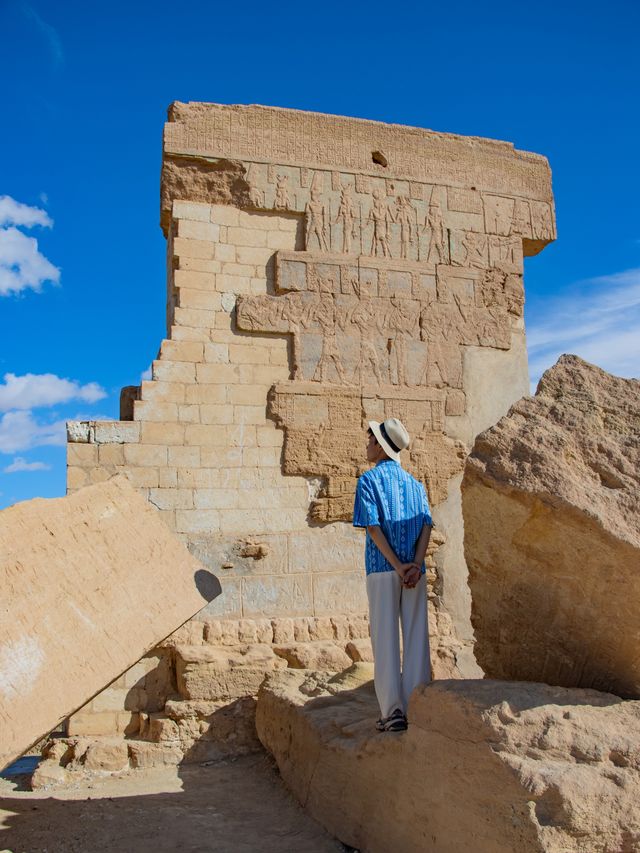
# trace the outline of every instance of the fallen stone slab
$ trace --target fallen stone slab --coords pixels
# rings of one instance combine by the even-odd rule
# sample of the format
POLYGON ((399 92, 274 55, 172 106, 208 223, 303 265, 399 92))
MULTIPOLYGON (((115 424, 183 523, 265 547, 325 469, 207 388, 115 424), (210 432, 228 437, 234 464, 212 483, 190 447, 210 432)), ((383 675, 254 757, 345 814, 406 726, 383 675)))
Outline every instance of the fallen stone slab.
POLYGON ((488 677, 537 681, 568 686, 593 687, 627 697, 640 697, 640 382, 616 377, 574 356, 565 355, 541 378, 535 397, 522 398, 497 425, 479 435, 466 465, 462 487, 466 562, 469 568, 476 659, 488 677))
POLYGON ((375 733, 377 706, 367 671, 357 664, 349 671, 324 682, 321 675, 291 669, 269 676, 259 692, 256 723, 260 740, 274 756, 285 784, 314 818, 342 842, 366 853, 457 853, 468 850, 478 853, 606 853, 640 848, 640 702, 625 702, 610 694, 538 684, 475 680, 437 681, 414 692, 409 705, 409 730, 405 733, 375 733))
POLYGON ((154 508, 121 477, 86 488, 66 498, 23 502, 0 512, 0 735, 0 767, 6 766, 135 663, 152 648, 219 594, 220 586, 164 524, 154 508))

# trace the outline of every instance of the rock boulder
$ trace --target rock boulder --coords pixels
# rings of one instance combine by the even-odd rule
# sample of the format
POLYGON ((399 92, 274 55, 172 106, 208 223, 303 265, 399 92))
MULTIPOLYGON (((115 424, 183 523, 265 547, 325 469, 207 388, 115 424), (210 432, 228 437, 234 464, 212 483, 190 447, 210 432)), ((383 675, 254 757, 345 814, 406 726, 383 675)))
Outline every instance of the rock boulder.
POLYGON ((475 656, 488 677, 527 680, 567 686, 593 687, 627 697, 640 697, 640 382, 612 376, 576 357, 565 355, 541 378, 535 397, 522 398, 499 423, 479 436, 467 463, 462 487, 466 558, 473 601, 472 618, 476 639, 475 656))
POLYGON ((220 591, 220 584, 188 551, 163 522, 155 509, 122 477, 82 489, 67 498, 23 502, 0 512, 0 767, 5 766, 118 677, 158 643, 207 604, 220 591))
POLYGON ((409 709, 409 730, 402 734, 375 733, 377 707, 367 665, 355 664, 351 670, 327 680, 326 675, 287 670, 267 677, 258 697, 257 728, 261 741, 274 755, 285 783, 316 820, 344 843, 369 853, 397 850, 407 853, 514 853, 607 853, 640 850, 640 702, 625 702, 609 694, 537 684, 471 680, 438 681, 413 693, 409 709))

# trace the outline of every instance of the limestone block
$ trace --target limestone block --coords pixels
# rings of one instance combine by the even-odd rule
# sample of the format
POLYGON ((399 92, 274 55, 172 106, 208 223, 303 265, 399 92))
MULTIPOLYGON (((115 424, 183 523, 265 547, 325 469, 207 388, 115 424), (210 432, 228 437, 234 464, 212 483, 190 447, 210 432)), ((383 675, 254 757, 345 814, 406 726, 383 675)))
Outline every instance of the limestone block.
POLYGON ((369 639, 356 639, 348 642, 346 646, 346 652, 350 659, 355 662, 373 662, 373 652, 371 642, 369 639))
POLYGON ((37 766, 30 780, 31 789, 35 791, 68 786, 73 780, 72 774, 59 764, 57 760, 52 759, 43 761, 37 766))
POLYGON ((344 523, 336 523, 314 530, 292 534, 290 538, 289 567, 290 572, 344 572, 346 567, 364 566, 364 542, 361 532, 344 523))
POLYGON ((557 364, 543 375, 535 397, 523 397, 497 425, 479 436, 466 467, 463 488, 465 549, 473 602, 472 616, 478 662, 489 676, 604 689, 626 697, 640 697, 640 535, 637 528, 640 511, 640 382, 614 377, 574 356, 562 356, 557 364))
POLYGON ((94 437, 96 444, 108 443, 135 443, 139 441, 140 431, 140 424, 128 421, 116 421, 112 422, 93 422, 94 437))
MULTIPOLYGON (((0 540, 4 543, 0 568, 0 766, 4 766, 94 696, 218 593, 217 581, 161 523, 152 507, 121 477, 99 486, 89 487, 63 499, 28 501, 0 512, 0 540), (144 601, 144 618, 140 619, 140 603, 144 601)), ((116 723, 127 726, 128 714, 116 723)))
POLYGON ((288 666, 297 669, 306 669, 336 672, 342 671, 350 665, 352 660, 342 647, 328 641, 313 641, 315 642, 298 643, 291 645, 274 645, 275 654, 287 661, 288 666))
POLYGON ((83 763, 86 770, 93 771, 101 771, 116 772, 129 768, 129 757, 127 743, 121 739, 109 741, 110 740, 102 739, 92 742, 85 753, 83 763))
POLYGON ((409 730, 402 734, 376 734, 373 724, 378 712, 372 686, 345 672, 328 681, 292 669, 268 677, 259 694, 256 718, 258 736, 276 759, 284 782, 317 821, 346 845, 373 853, 401 850, 405 853, 514 853, 579 853, 634 849, 640 841, 640 821, 637 804, 640 793, 640 704, 590 690, 555 688, 546 685, 487 681, 441 681, 415 691, 409 705, 409 730), (425 780, 425 766, 432 784, 425 780))
POLYGON ((303 576, 254 576, 242 578, 242 587, 243 614, 248 617, 268 617, 284 615, 299 616, 313 611, 311 578, 303 576))
POLYGON ((67 429, 67 441, 85 443, 90 441, 91 427, 91 423, 88 421, 67 421, 66 427, 67 429))
POLYGON ((283 660, 275 656, 270 646, 255 644, 241 647, 181 646, 176 648, 176 669, 178 690, 181 696, 187 699, 222 700, 254 695, 267 672, 286 665, 283 660))
POLYGON ((155 743, 138 740, 132 740, 127 742, 130 757, 131 767, 139 769, 145 769, 162 766, 171 766, 179 764, 183 758, 183 752, 179 744, 159 743, 155 743))
POLYGON ((177 237, 181 238, 202 241, 208 241, 217 242, 220 236, 220 230, 218 225, 207 221, 183 219, 178 219, 177 224, 177 237))
POLYGON ((367 603, 364 566, 360 571, 325 574, 316 574, 312 575, 314 604, 315 613, 319 615, 330 615, 338 610, 344 613, 361 613, 367 609, 367 603))
POLYGON ((193 221, 211 222, 211 205, 180 200, 173 201, 173 217, 176 219, 185 219, 193 221))
POLYGON ((86 468, 95 466, 98 462, 98 446, 93 443, 69 443, 67 446, 67 464, 70 466, 80 466, 86 468))

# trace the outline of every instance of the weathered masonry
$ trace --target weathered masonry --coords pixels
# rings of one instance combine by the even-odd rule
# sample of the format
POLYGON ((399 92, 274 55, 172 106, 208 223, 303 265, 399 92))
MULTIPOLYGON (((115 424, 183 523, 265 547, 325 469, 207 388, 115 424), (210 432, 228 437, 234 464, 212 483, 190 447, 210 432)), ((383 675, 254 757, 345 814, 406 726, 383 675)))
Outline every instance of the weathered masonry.
MULTIPOLYGON (((148 712, 162 714, 166 695, 187 690, 179 673, 209 666, 217 646, 259 646, 267 657, 253 659, 257 677, 275 644, 362 641, 366 629, 361 537, 349 524, 356 478, 364 469, 365 421, 397 415, 414 437, 405 465, 426 483, 438 528, 429 574, 435 656, 462 672, 473 673, 469 597, 463 553, 460 484, 463 462, 476 434, 498 420, 529 389, 523 314, 523 257, 535 254, 556 237, 549 165, 543 156, 517 150, 509 143, 340 117, 256 106, 172 104, 164 135, 161 220, 167 239, 167 331, 149 381, 123 391, 121 422, 70 424, 68 490, 124 472, 219 579, 224 593, 195 618, 177 651, 159 650, 149 669, 178 659, 178 684, 168 674, 164 690, 144 691, 144 671, 138 672, 138 699, 132 705, 130 682, 115 685, 72 722, 77 731, 137 730, 148 712)), ((234 699, 210 688, 210 701, 234 699)))

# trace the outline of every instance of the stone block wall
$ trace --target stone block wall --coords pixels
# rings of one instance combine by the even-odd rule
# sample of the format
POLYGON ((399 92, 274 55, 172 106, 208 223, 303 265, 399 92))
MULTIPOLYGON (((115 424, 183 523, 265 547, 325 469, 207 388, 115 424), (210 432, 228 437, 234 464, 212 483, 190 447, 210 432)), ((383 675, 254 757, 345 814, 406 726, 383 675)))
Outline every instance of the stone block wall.
MULTIPOLYGON (((351 528, 350 515, 357 476, 365 469, 366 420, 400 416, 414 438, 404 464, 426 484, 438 526, 429 558, 434 660, 469 675, 477 672, 471 652, 470 604, 462 544, 460 481, 463 462, 476 434, 496 421, 529 388, 523 318, 523 257, 539 251, 556 235, 549 172, 545 158, 514 150, 510 144, 286 110, 206 104, 172 105, 165 130, 161 219, 167 238, 167 335, 153 364, 151 380, 123 391, 120 422, 69 424, 68 491, 124 473, 159 511, 166 523, 219 578, 224 592, 194 619, 196 635, 213 623, 255 624, 263 620, 343 618, 356 625, 366 611, 362 533, 351 528)), ((116 714, 104 729, 133 731, 137 714, 156 713, 142 678, 136 694, 118 694, 127 684, 114 685, 72 721, 72 727, 99 729, 98 714, 116 714)), ((170 651, 172 674, 165 685, 167 697, 176 675, 175 651, 170 651)))

